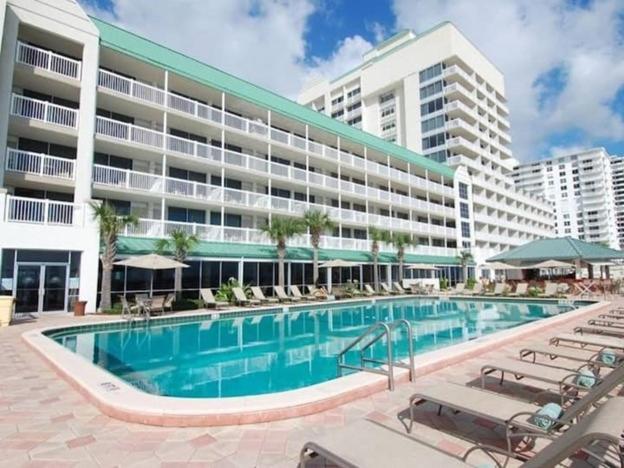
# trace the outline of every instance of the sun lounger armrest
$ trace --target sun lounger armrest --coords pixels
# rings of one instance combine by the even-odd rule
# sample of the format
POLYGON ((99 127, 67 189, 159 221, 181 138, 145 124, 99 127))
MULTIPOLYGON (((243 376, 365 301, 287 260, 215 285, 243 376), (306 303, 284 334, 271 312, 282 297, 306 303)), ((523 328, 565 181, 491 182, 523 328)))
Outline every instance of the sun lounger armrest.
MULTIPOLYGON (((561 397, 561 403, 562 407, 565 403, 565 400, 568 395, 568 390, 572 388, 579 391, 584 391, 586 392, 592 389, 581 385, 579 385, 574 381, 583 374, 577 373, 572 373, 565 376, 559 383, 559 393, 561 397)), ((592 388, 599 384, 602 380, 596 375, 594 384, 592 388)), ((572 394, 567 398, 573 399, 577 396, 572 394)))
POLYGON ((539 415, 540 418, 544 418, 553 422, 553 423, 548 430, 543 429, 536 425, 531 424, 531 426, 538 434, 516 431, 521 427, 526 427, 526 421, 521 424, 517 422, 518 418, 535 416, 536 412, 527 411, 525 412, 520 412, 513 415, 507 420, 506 425, 507 440, 516 437, 524 437, 528 435, 534 436, 536 435, 547 436, 550 432, 550 430, 555 428, 559 424, 563 423, 561 420, 553 418, 547 415, 539 415))

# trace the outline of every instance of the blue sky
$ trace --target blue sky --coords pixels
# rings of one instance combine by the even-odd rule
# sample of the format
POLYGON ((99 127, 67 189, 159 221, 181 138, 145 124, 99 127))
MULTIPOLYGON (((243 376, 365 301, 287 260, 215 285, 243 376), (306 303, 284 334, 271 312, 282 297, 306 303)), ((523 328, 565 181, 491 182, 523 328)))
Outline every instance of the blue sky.
POLYGON ((292 98, 310 78, 337 76, 356 65, 364 52, 377 42, 404 28, 423 31, 442 21, 452 20, 479 49, 505 73, 507 94, 511 115, 513 148, 516 158, 530 160, 593 146, 604 146, 613 154, 624 154, 624 0, 509 0, 493 2, 489 0, 179 0, 80 0, 92 13, 292 98), (179 33, 183 23, 184 34, 179 33))

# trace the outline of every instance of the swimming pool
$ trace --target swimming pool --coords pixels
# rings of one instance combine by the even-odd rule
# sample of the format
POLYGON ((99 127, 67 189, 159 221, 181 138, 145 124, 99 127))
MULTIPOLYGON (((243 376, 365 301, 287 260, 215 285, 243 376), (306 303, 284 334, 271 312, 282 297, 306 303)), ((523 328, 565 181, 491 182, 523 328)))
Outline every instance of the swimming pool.
MULTIPOLYGON (((302 388, 338 377, 336 355, 348 344, 374 322, 404 318, 412 322, 414 351, 418 354, 470 340, 529 322, 564 313, 587 304, 564 305, 551 301, 528 301, 407 298, 326 305, 309 305, 244 314, 224 314, 219 318, 196 317, 153 320, 148 324, 141 322, 112 324, 53 330, 45 334, 63 346, 142 391, 156 395, 190 398, 231 397, 272 393, 302 388)), ((407 356, 407 333, 397 329, 393 338, 396 358, 407 356)), ((381 357, 384 349, 382 341, 369 351, 375 357, 381 357)), ((357 349, 347 355, 347 362, 355 363, 357 349)))

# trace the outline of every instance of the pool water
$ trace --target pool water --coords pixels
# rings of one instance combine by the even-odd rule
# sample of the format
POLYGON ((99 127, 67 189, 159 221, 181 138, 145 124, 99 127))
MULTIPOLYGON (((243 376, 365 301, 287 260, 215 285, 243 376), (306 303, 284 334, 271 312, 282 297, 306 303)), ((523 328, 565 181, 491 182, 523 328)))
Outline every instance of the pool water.
MULTIPOLYGON (((337 354, 369 326, 380 320, 386 322, 402 318, 409 320, 413 328, 414 353, 419 354, 569 311, 576 307, 549 302, 513 302, 498 300, 447 300, 411 298, 405 299, 370 301, 347 304, 296 306, 284 313, 281 309, 250 315, 213 319, 196 317, 183 321, 152 320, 149 325, 142 322, 108 325, 99 328, 59 330, 48 334, 54 340, 100 367, 146 392, 159 395, 192 398, 255 395, 295 389, 337 378, 337 354)), ((407 357, 408 336, 404 329, 397 329, 393 336, 395 358, 407 357)), ((371 357, 383 358, 385 350, 383 339, 367 351, 371 357)), ((357 364, 359 357, 357 347, 346 356, 348 363, 357 364)))

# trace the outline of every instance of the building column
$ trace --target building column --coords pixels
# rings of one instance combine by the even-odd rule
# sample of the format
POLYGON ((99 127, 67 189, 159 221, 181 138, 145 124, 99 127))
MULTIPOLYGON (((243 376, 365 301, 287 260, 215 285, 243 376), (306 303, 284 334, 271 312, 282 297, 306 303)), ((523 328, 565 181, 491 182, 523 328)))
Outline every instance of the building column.
POLYGON ((80 273, 79 300, 87 302, 87 312, 95 312, 97 308, 99 252, 100 252, 100 239, 98 222, 93 217, 92 212, 93 210, 90 205, 85 205, 83 213, 85 217, 84 220, 84 238, 89 239, 88 244, 81 253, 80 264, 80 273))
MULTIPOLYGON (((0 32, 0 115, 7 117, 0 120, 0 161, 4 161, 0 166, 0 187, 4 187, 4 173, 5 167, 4 162, 7 149, 7 141, 12 92, 12 81, 14 70, 19 24, 18 18, 10 8, 6 6, 6 2, 3 2, 3 10, 6 10, 6 15, 2 11, 0 18, 4 17, 4 27, 0 32)), ((2 28, 2 23, 0 23, 0 28, 2 28)))
POLYGON ((96 116, 96 104, 97 82, 99 62, 99 41, 95 37, 85 43, 83 49, 81 74, 80 107, 79 114, 75 186, 74 199, 75 203, 85 203, 91 199, 92 176, 94 153, 94 140, 96 116))

